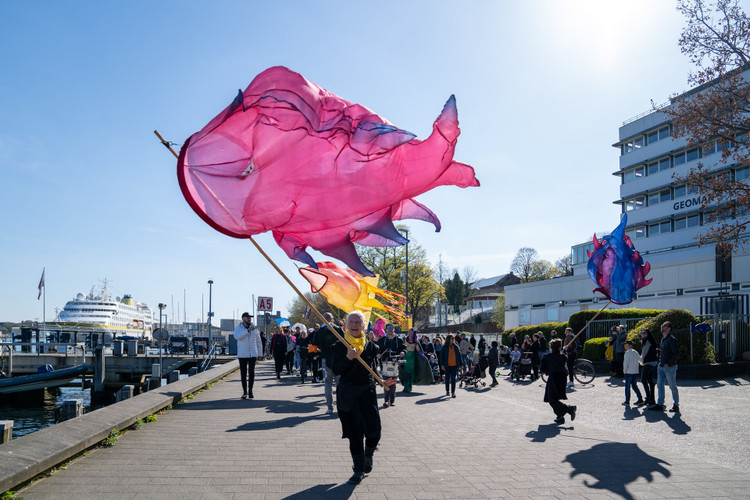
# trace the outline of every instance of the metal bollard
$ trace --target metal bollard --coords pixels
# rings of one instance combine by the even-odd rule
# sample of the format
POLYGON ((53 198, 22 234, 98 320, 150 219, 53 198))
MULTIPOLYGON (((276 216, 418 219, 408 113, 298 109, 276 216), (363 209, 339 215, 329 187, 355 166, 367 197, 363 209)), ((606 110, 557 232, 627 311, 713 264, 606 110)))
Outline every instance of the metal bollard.
POLYGON ((175 370, 170 372, 167 376, 167 383, 170 384, 179 381, 180 374, 180 370, 175 370))
POLYGON ((198 368, 196 367, 191 367, 188 371, 188 375, 191 376, 196 375, 198 372, 198 368))

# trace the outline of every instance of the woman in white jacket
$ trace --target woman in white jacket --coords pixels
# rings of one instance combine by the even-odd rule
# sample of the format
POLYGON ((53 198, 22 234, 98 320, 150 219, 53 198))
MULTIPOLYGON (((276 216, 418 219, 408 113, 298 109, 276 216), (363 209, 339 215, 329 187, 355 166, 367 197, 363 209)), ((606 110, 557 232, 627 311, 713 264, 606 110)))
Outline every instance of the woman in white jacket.
POLYGON ((242 322, 235 327, 233 335, 237 341, 237 354, 239 362, 242 386, 243 390, 242 399, 253 398, 253 389, 256 359, 263 355, 262 341, 258 330, 251 320, 252 315, 246 312, 242 314, 242 322))

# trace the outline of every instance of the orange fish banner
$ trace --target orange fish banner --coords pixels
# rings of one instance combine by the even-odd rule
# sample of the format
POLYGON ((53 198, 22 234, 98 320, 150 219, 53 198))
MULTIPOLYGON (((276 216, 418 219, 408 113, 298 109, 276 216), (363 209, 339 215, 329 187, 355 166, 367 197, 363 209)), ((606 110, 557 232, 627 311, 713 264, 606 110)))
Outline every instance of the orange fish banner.
POLYGON ((343 268, 332 262, 319 262, 317 270, 311 267, 306 267, 299 269, 300 274, 310 283, 312 292, 321 294, 327 299, 329 303, 347 312, 358 310, 364 313, 366 322, 370 320, 370 314, 383 318, 374 308, 390 314, 402 327, 407 325, 407 319, 400 307, 405 304, 404 296, 377 287, 379 277, 365 277, 354 271, 343 268))

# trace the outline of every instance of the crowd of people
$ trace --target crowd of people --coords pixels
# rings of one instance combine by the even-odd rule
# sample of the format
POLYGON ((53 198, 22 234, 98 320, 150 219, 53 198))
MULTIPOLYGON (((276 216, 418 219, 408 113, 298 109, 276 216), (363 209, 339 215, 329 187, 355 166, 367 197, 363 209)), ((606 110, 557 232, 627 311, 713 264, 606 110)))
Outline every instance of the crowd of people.
MULTIPOLYGON (((255 364, 258 359, 273 358, 277 380, 284 374, 296 377, 304 384, 309 379, 316 383, 323 383, 328 415, 334 412, 333 389, 336 385, 336 408, 342 425, 343 437, 349 439, 354 474, 349 481, 357 485, 372 468, 372 458, 380 437, 380 421, 375 376, 383 381, 383 409, 396 406, 396 383, 399 379, 406 394, 416 385, 444 382, 446 397, 455 398, 458 377, 475 376, 478 368, 487 369, 492 380, 490 387, 498 386, 497 369, 504 364, 509 370, 510 377, 526 358, 532 382, 538 378, 540 371, 547 375, 543 400, 551 406, 558 424, 564 423, 566 415, 575 420, 577 407, 563 403, 567 398, 567 387, 574 386, 574 367, 581 345, 569 327, 560 339, 555 331, 550 331, 550 343, 541 331, 525 336, 519 346, 515 333, 509 335, 509 345, 502 345, 495 339, 488 344, 484 336, 462 333, 421 337, 413 327, 404 335, 398 335, 393 324, 386 324, 381 338, 365 327, 364 315, 356 311, 348 315, 345 323, 335 321, 330 313, 325 313, 326 324, 307 329, 297 328, 293 331, 288 324, 278 326, 269 340, 252 322, 252 315, 244 313, 234 332, 240 368, 243 398, 253 398, 255 364), (339 341, 346 338, 347 345, 339 341)), ((625 378, 625 405, 630 406, 632 391, 636 397, 635 406, 647 406, 649 410, 665 411, 665 384, 671 388, 673 403, 672 412, 679 412, 679 397, 676 381, 678 349, 668 321, 661 326, 662 340, 658 345, 653 335, 646 331, 640 331, 642 352, 638 353, 623 326, 613 327, 607 346, 612 352, 611 376, 625 378), (645 396, 641 394, 637 381, 642 383, 645 396)))

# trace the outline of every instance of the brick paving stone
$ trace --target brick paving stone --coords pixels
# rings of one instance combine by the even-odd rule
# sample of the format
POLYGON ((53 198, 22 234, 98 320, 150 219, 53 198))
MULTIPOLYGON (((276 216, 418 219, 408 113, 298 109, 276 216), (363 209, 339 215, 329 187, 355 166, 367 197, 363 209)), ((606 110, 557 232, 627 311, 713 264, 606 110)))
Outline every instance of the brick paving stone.
POLYGON ((295 376, 275 380, 270 362, 258 363, 254 400, 243 400, 237 373, 161 415, 153 422, 123 434, 113 448, 100 448, 69 463, 68 467, 30 485, 17 494, 25 500, 53 498, 102 498, 259 499, 352 498, 356 499, 447 498, 717 498, 750 498, 750 443, 736 439, 736 428, 723 420, 743 415, 750 396, 750 380, 746 377, 723 381, 680 382, 682 416, 622 410, 622 383, 599 377, 592 386, 571 391, 569 403, 579 405, 578 419, 561 426, 553 425, 551 408, 542 402, 543 386, 539 383, 512 383, 503 379, 495 389, 459 390, 457 399, 445 399, 442 385, 420 386, 409 397, 398 391, 395 407, 382 410, 383 434, 372 472, 357 488, 345 483, 351 473, 351 462, 337 417, 326 415, 322 384, 299 384, 295 376), (723 419, 715 418, 719 408, 723 419))

